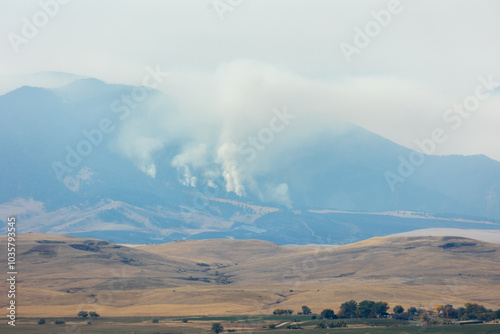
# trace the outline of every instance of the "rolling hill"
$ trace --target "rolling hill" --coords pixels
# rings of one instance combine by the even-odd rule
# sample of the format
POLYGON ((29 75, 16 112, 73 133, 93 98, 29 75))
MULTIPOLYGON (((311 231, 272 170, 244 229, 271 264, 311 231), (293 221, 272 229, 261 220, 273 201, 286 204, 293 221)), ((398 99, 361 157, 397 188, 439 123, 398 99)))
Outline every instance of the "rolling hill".
MULTIPOLYGON (((82 309, 96 311, 100 314, 109 316, 154 315, 179 315, 270 314, 274 308, 288 308, 299 310, 302 305, 308 305, 316 312, 327 307, 338 308, 343 301, 370 299, 387 301, 391 305, 416 306, 429 309, 436 305, 449 303, 458 306, 466 302, 477 302, 495 309, 500 308, 500 244, 456 237, 391 237, 375 238, 352 244, 321 249, 303 247, 297 248, 279 246, 265 241, 247 240, 227 240, 181 241, 164 244, 129 247, 100 240, 32 233, 19 235, 17 239, 18 287, 19 314, 23 316, 72 316, 82 309)), ((5 254, 5 240, 1 240, 0 247, 5 254)))

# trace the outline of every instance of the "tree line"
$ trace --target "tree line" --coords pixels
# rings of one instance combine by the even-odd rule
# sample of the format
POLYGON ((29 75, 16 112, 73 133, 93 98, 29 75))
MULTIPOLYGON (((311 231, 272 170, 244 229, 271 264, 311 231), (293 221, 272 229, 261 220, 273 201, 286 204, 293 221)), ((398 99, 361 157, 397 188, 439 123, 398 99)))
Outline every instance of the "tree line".
MULTIPOLYGON (((389 309, 388 302, 380 301, 364 300, 358 303, 354 299, 341 304, 337 314, 331 309, 325 309, 320 312, 319 319, 335 319, 364 318, 374 318, 387 317, 389 309)), ((456 319, 461 321, 472 320, 477 320, 488 321, 496 319, 500 319, 500 309, 494 311, 476 303, 467 303, 462 307, 455 308, 451 305, 438 305, 434 308, 434 312, 440 317, 448 319, 456 319)), ((424 322, 429 316, 429 312, 421 308, 409 307, 406 311, 402 305, 395 305, 392 310, 394 319, 405 320, 412 320, 415 316, 420 317, 424 322)), ((287 309, 275 309, 273 315, 289 315, 293 314, 293 310, 287 309)), ((302 306, 302 312, 297 312, 300 314, 308 315, 313 313, 308 306, 302 306)), ((314 314, 313 319, 318 318, 314 314)))
POLYGON ((449 304, 445 305, 438 305, 434 307, 434 310, 440 317, 448 319, 456 319, 462 321, 471 320, 475 320, 488 321, 496 319, 500 319, 500 309, 494 311, 476 303, 465 303, 463 307, 453 308, 453 306, 449 304))
MULTIPOLYGON (((356 301, 352 300, 341 304, 340 309, 337 314, 331 309, 324 309, 320 315, 320 319, 354 318, 373 318, 387 315, 387 311, 389 307, 387 302, 381 301, 377 302, 369 300, 360 301, 359 305, 356 301)), ((293 310, 287 309, 275 309, 273 312, 274 315, 283 315, 287 314, 289 315, 293 314, 293 310)), ((297 313, 307 315, 312 313, 311 309, 307 306, 302 306, 302 312, 297 313)))

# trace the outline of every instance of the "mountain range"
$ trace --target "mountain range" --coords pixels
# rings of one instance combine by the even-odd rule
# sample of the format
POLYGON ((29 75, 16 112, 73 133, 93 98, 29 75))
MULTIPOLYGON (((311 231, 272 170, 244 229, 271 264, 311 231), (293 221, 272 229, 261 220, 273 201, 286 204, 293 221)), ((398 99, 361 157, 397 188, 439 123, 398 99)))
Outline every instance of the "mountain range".
POLYGON ((277 137, 265 147, 267 154, 252 160, 253 155, 236 155, 231 164, 218 158, 223 147, 207 140, 204 167, 183 160, 190 142, 173 126, 167 131, 145 126, 140 121, 161 114, 173 124, 184 112, 169 95, 149 88, 110 84, 94 79, 80 79, 62 87, 51 89, 25 86, 0 96, 0 153, 2 157, 0 161, 0 212, 2 216, 17 215, 21 232, 41 232, 100 238, 117 242, 153 243, 184 239, 227 238, 265 240, 281 244, 343 244, 372 237, 428 228, 500 229, 500 162, 481 156, 433 156, 417 153, 353 124, 332 125, 332 130, 290 142, 277 137), (236 174, 246 191, 237 191, 236 174), (157 137, 170 138, 159 143, 157 137))

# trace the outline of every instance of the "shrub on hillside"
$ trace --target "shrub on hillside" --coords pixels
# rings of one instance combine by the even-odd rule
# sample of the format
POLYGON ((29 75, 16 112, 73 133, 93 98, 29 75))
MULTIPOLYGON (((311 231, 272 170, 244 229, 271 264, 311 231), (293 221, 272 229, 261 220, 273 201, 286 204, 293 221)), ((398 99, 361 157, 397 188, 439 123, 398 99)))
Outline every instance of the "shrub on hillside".
POLYGON ((77 315, 79 317, 85 318, 88 317, 89 313, 88 315, 88 312, 81 310, 83 311, 79 311, 77 315))
POLYGON ((223 332, 224 329, 222 325, 220 324, 222 323, 213 323, 211 329, 211 331, 217 334, 223 332))

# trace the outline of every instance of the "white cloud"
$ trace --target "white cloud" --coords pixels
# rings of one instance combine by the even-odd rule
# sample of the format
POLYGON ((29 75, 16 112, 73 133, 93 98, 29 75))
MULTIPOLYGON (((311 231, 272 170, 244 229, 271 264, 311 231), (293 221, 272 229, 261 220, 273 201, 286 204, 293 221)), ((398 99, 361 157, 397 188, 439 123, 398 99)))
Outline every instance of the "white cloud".
POLYGON ((21 198, 17 198, 9 202, 0 204, 0 217, 5 221, 10 217, 15 215, 30 216, 34 215, 34 216, 45 213, 44 203, 39 201, 34 201, 32 198, 28 199, 21 198))
POLYGON ((92 183, 95 172, 91 169, 88 167, 82 167, 78 172, 75 176, 75 177, 70 176, 66 176, 63 181, 64 185, 70 189, 71 191, 76 192, 79 190, 81 185, 87 185, 91 183, 92 183))

